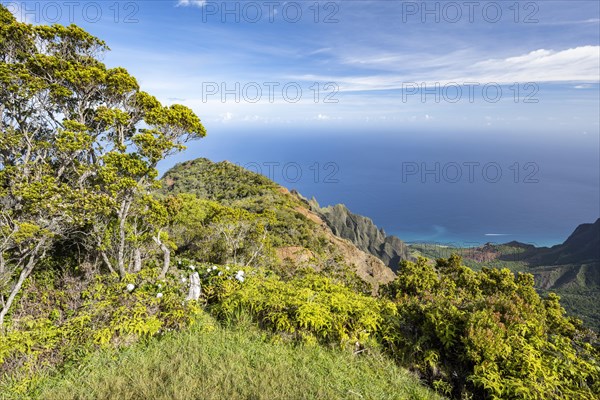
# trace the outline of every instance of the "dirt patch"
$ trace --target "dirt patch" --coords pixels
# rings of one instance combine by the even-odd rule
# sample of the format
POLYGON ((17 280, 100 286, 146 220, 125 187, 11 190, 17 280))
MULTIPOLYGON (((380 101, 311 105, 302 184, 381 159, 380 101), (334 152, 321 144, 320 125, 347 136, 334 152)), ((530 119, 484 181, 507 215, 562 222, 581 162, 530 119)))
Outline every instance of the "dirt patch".
POLYGON ((275 251, 278 258, 283 261, 290 261, 293 263, 298 264, 310 261, 315 255, 309 250, 303 247, 297 246, 278 247, 275 251))

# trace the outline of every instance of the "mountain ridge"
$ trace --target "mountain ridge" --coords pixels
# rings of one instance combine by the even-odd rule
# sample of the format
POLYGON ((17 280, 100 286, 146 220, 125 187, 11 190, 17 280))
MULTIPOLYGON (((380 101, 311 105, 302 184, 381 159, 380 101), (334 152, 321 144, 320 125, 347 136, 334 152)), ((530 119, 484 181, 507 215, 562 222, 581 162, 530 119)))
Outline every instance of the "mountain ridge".
POLYGON ((274 256, 282 263, 290 263, 298 267, 307 266, 319 271, 336 265, 340 262, 353 270, 359 278, 370 286, 374 295, 380 285, 393 281, 395 273, 377 256, 360 248, 351 240, 336 233, 321 214, 311 208, 308 201, 297 192, 278 185, 262 175, 244 169, 228 161, 214 162, 205 158, 199 158, 175 165, 164 174, 162 179, 165 184, 161 191, 163 195, 190 193, 199 197, 220 202, 229 206, 239 207, 254 213, 271 212, 287 223, 272 226, 274 236, 287 238, 274 246, 274 256), (323 241, 316 244, 314 238, 319 238, 316 242, 323 241))
POLYGON ((319 215, 327 224, 335 235, 349 240, 353 243, 360 249, 373 255, 380 259, 385 264, 394 271, 398 270, 400 261, 412 259, 409 254, 408 246, 398 237, 391 235, 387 235, 382 228, 378 228, 370 218, 357 214, 352 213, 344 204, 337 204, 332 206, 322 207, 318 204, 317 200, 313 197, 308 203, 311 209, 319 215))
MULTIPOLYGON (((525 260, 532 265, 560 265, 577 263, 577 264, 600 261, 600 217, 595 222, 579 224, 563 243, 550 247, 545 247, 537 248, 532 246, 527 248, 527 250, 523 256, 525 260)), ((517 242, 523 247, 528 245, 517 242)), ((511 242, 504 245, 509 245, 513 242, 511 242)))

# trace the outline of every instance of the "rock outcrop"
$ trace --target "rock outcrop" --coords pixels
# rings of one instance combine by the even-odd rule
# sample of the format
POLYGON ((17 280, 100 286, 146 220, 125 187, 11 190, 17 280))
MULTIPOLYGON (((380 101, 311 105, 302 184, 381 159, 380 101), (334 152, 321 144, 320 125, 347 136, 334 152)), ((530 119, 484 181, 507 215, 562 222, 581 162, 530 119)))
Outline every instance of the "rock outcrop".
MULTIPOLYGON (((317 225, 318 232, 325 235, 330 243, 334 245, 345 263, 353 269, 361 279, 370 284, 373 289, 373 294, 377 294, 379 285, 391 282, 396 276, 394 272, 381 260, 367 251, 362 250, 354 243, 350 240, 340 236, 334 232, 321 216, 311 209, 299 207, 295 210, 300 213, 317 225)), ((293 194, 298 196, 298 193, 294 191, 293 194)))
POLYGON ((394 236, 388 236, 383 229, 379 229, 370 218, 351 213, 346 206, 339 204, 334 206, 324 207, 320 207, 316 200, 312 199, 308 203, 312 211, 316 213, 324 220, 335 235, 348 240, 361 250, 373 255, 381 260, 386 265, 396 272, 401 261, 410 259, 408 247, 403 241, 394 236))

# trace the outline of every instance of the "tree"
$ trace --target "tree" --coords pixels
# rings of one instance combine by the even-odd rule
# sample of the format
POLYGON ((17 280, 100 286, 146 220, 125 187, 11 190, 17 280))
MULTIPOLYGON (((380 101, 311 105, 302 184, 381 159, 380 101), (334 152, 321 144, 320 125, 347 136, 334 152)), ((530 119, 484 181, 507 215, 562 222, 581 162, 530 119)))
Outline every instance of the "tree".
MULTIPOLYGON (((74 25, 34 26, 16 21, 4 7, 0 6, 0 158, 0 273, 2 309, 0 313, 0 325, 25 280, 57 239, 77 234, 92 253, 99 253, 108 269, 125 277, 128 260, 142 256, 139 240, 131 240, 143 199, 155 184, 157 176, 156 165, 164 158, 185 148, 183 143, 205 136, 205 130, 199 118, 187 107, 180 105, 163 106, 156 98, 140 90, 138 83, 124 68, 108 68, 99 59, 108 49, 107 44, 74 25)), ((161 235, 153 227, 151 236, 161 240, 161 235)))
POLYGON ((242 208, 226 206, 214 201, 198 198, 194 195, 188 194, 180 194, 176 196, 169 196, 165 201, 173 214, 171 218, 172 223, 168 230, 178 247, 180 252, 201 261, 224 264, 257 265, 264 262, 271 247, 270 226, 277 220, 271 211, 256 213, 250 212, 242 208))

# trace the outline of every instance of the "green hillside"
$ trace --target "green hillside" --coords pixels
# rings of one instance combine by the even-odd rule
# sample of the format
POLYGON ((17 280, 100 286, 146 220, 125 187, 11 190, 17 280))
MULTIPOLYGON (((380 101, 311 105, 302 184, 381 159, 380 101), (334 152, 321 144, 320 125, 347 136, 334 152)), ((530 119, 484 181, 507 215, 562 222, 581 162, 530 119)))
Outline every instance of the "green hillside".
POLYGON ((433 261, 422 257, 402 262, 396 272, 349 240, 338 236, 301 196, 228 162, 215 163, 202 159, 181 163, 158 180, 157 164, 207 133, 197 114, 181 104, 163 105, 154 96, 142 91, 136 79, 123 68, 108 68, 102 61, 109 46, 78 27, 32 25, 18 21, 0 5, 0 127, 0 397, 4 399, 100 398, 113 399, 196 398, 200 399, 409 398, 500 399, 595 399, 600 392, 600 348, 597 335, 566 314, 555 293, 541 295, 534 289, 534 275, 487 267, 472 270, 455 254, 433 261))
POLYGON ((120 352, 104 351, 97 353, 76 368, 69 368, 57 377, 41 379, 31 397, 45 400, 90 399, 118 399, 123 400, 144 398, 160 400, 225 399, 262 399, 266 400, 287 399, 433 399, 440 398, 420 384, 416 378, 394 364, 391 360, 377 353, 355 354, 325 347, 271 342, 266 335, 251 324, 242 322, 231 328, 221 327, 214 321, 204 316, 191 328, 183 332, 165 334, 161 339, 133 346, 120 352))

